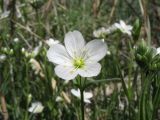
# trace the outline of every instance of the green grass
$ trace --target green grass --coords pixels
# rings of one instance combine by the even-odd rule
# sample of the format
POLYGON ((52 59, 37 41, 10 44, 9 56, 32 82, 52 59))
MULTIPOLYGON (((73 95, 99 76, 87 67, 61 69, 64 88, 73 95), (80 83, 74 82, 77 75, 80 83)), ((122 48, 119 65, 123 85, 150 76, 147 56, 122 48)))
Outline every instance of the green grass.
MULTIPOLYGON (((93 0, 65 0, 67 5, 64 5, 57 0, 36 0, 32 3, 28 0, 15 1, 22 15, 19 19, 14 10, 14 3, 8 8, 12 11, 9 16, 0 20, 0 55, 4 53, 7 57, 5 61, 0 61, 0 97, 5 99, 10 120, 79 120, 80 112, 80 101, 70 93, 70 89, 75 88, 73 80, 66 84, 65 81, 57 77, 54 72, 54 65, 48 61, 46 54, 48 47, 45 43, 45 40, 49 38, 54 38, 60 40, 63 44, 65 33, 78 29, 83 35, 86 41, 94 40, 93 31, 101 27, 108 27, 121 19, 132 25, 133 25, 137 18, 142 22, 141 33, 133 39, 120 33, 111 34, 105 38, 105 40, 112 55, 108 55, 101 61, 102 67, 102 71, 97 77, 91 78, 87 81, 92 83, 85 89, 93 92, 94 96, 91 100, 92 104, 85 104, 85 112, 86 120, 156 120, 158 116, 157 112, 160 104, 160 81, 160 72, 159 74, 160 66, 159 56, 155 57, 152 56, 153 52, 150 46, 154 46, 158 47, 160 45, 158 28, 157 27, 159 24, 157 16, 152 8, 153 2, 148 1, 148 4, 144 7, 148 8, 148 16, 150 17, 151 33, 146 33, 145 30, 146 27, 144 23, 146 22, 141 12, 139 2, 138 0, 133 0, 131 4, 129 0, 118 0, 115 6, 113 6, 113 1, 100 0, 100 4, 97 8, 97 16, 94 15, 93 6, 93 0), (35 115, 28 112, 28 108, 31 106, 31 102, 40 101, 44 106, 43 112, 35 115), (22 48, 25 48, 30 54, 41 40, 42 46, 39 52, 35 57, 27 56, 22 52, 22 48), (40 66, 40 71, 36 74, 29 61, 32 58, 36 59, 40 66), (148 39, 146 34, 151 34, 151 45, 144 44, 146 48, 143 52, 140 45, 143 37, 146 42, 148 39), (107 86, 112 86, 114 90, 112 94, 107 94, 107 86), (56 80, 56 88, 52 89, 52 79, 56 80), (61 96, 64 100, 60 102, 56 102, 57 96, 61 96), (114 7, 116 8, 112 17, 110 16, 111 12, 114 7), (120 102, 125 106, 122 110, 119 106, 120 102), (70 101, 65 98, 63 92, 67 95, 70 101), (14 38, 18 38, 19 42, 14 42, 14 38), (139 49, 135 50, 133 46, 138 46, 139 49), (32 96, 30 101, 28 96, 31 94, 32 96)), ((0 1, 1 8, 0 13, 3 13, 4 2, 0 1)), ((0 112, 3 113, 3 104, 1 99, 1 107, 0 112)), ((159 8, 159 1, 155 0, 159 8)))

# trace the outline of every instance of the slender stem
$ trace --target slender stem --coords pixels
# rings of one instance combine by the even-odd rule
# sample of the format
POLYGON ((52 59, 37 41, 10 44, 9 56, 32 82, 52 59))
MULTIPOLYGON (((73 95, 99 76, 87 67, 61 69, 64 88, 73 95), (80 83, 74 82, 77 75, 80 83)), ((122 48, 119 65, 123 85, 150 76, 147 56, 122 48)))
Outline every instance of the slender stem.
POLYGON ((81 98, 81 120, 84 120, 84 100, 83 89, 80 90, 81 98))
POLYGON ((5 96, 1 93, 0 92, 1 105, 2 112, 4 119, 4 120, 8 120, 9 117, 6 104, 5 96))

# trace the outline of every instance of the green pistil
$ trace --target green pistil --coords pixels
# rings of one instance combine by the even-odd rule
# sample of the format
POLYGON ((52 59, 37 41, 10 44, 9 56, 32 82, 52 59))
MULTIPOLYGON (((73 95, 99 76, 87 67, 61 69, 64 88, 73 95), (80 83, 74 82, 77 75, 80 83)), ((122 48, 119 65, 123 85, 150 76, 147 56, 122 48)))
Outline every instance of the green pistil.
POLYGON ((79 59, 75 59, 74 62, 75 63, 73 63, 75 68, 83 68, 85 64, 84 65, 84 60, 81 58, 77 58, 79 59))

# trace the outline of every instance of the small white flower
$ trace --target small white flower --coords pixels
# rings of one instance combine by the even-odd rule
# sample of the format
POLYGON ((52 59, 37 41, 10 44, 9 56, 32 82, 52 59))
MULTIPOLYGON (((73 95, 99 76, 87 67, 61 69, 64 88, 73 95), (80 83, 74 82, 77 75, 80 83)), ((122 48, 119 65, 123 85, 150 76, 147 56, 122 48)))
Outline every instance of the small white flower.
POLYGON ((117 28, 118 29, 123 33, 130 35, 131 35, 131 31, 133 27, 130 25, 126 25, 124 21, 120 20, 120 23, 116 23, 114 24, 117 28))
POLYGON ((21 51, 23 53, 25 53, 26 50, 24 49, 26 48, 22 48, 21 51))
POLYGON ((98 38, 103 37, 106 33, 106 28, 102 27, 103 28, 99 28, 99 29, 94 31, 93 33, 94 37, 98 38))
POLYGON ((84 39, 82 35, 79 31, 72 31, 74 32, 70 32, 65 35, 65 48, 63 45, 59 44, 57 44, 53 46, 51 46, 47 52, 47 56, 49 60, 55 64, 57 64, 55 68, 55 71, 56 75, 65 80, 70 80, 74 79, 77 75, 79 75, 83 77, 91 77, 96 76, 100 73, 101 67, 101 65, 97 62, 99 61, 106 55, 107 51, 107 46, 100 40, 93 40, 86 44, 84 39))
POLYGON ((155 54, 160 54, 160 47, 157 48, 157 53, 155 54))
POLYGON ((60 43, 58 40, 55 40, 51 38, 48 39, 50 40, 46 40, 46 44, 49 46, 50 46, 60 43))
POLYGON ((93 33, 94 37, 99 38, 104 38, 105 36, 110 34, 117 30, 117 27, 114 25, 109 26, 111 27, 105 28, 104 27, 97 29, 99 30, 95 30, 93 33))
POLYGON ((59 96, 56 97, 56 102, 60 102, 63 101, 63 98, 59 96))
POLYGON ((1 15, 0 19, 7 18, 9 16, 10 12, 11 11, 4 11, 1 15))
MULTIPOLYGON (((93 94, 90 92, 84 92, 86 91, 83 92, 84 98, 84 102, 87 103, 91 103, 91 101, 89 99, 93 97, 93 94)), ((71 88, 71 93, 75 96, 80 99, 81 97, 79 88, 78 90, 72 89, 71 88)))
POLYGON ((5 54, 1 54, 3 55, 0 55, 0 62, 4 62, 2 61, 6 60, 6 58, 7 58, 5 54))
POLYGON ((33 56, 37 56, 42 46, 42 42, 39 42, 39 45, 36 47, 34 49, 32 53, 33 56))
POLYGON ((19 38, 14 38, 13 42, 14 41, 16 43, 20 42, 19 41, 19 38))
POLYGON ((31 104, 31 107, 27 110, 30 112, 36 114, 37 113, 41 113, 43 111, 44 107, 41 102, 35 102, 31 104))

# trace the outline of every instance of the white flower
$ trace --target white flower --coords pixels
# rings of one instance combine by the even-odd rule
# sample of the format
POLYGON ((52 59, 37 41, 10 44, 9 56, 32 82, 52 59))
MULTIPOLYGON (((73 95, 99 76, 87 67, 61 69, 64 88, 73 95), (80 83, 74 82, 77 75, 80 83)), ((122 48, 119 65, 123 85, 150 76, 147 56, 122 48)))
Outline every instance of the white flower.
POLYGON ((9 16, 10 12, 11 11, 5 11, 1 14, 0 19, 7 18, 9 16))
POLYGON ((0 62, 1 62, 5 61, 7 57, 5 56, 7 55, 4 54, 0 55, 0 62))
POLYGON ((43 111, 44 107, 41 102, 35 102, 31 104, 31 107, 27 110, 30 112, 36 114, 37 113, 41 113, 43 111))
POLYGON ((109 26, 111 27, 106 28, 102 27, 97 30, 96 29, 93 33, 94 37, 98 38, 102 38, 100 37, 104 38, 105 36, 110 34, 117 30, 117 27, 114 25, 109 26))
POLYGON ((157 53, 155 54, 160 54, 160 47, 157 48, 157 53))
POLYGON ((50 40, 46 40, 46 44, 51 47, 53 45, 60 43, 58 40, 55 40, 51 38, 48 39, 50 40))
POLYGON ((63 45, 59 44, 57 44, 53 46, 51 46, 47 52, 47 56, 49 60, 50 61, 56 64, 55 71, 56 75, 63 79, 68 80, 74 79, 77 75, 79 75, 83 77, 91 77, 96 76, 100 73, 101 67, 101 65, 97 62, 99 61, 106 55, 107 51, 107 49, 106 44, 105 44, 100 40, 95 40, 88 42, 90 43, 85 44, 85 41, 82 35, 79 31, 72 31, 74 32, 70 32, 65 35, 65 48, 63 45))
POLYGON ((40 51, 40 50, 42 46, 42 42, 39 42, 39 45, 36 47, 34 49, 32 53, 33 56, 37 56, 40 51))
POLYGON ((93 33, 94 37, 98 38, 103 37, 106 33, 106 28, 102 27, 103 28, 99 28, 99 29, 94 31, 93 33))
POLYGON ((16 43, 20 42, 19 41, 19 38, 14 38, 13 42, 14 41, 16 43))
MULTIPOLYGON (((86 91, 83 92, 84 98, 84 102, 87 103, 91 103, 91 101, 89 99, 93 97, 93 94, 90 92, 84 92, 86 91)), ((78 90, 72 89, 71 88, 71 93, 75 96, 80 99, 81 97, 79 88, 78 90)))
POLYGON ((117 28, 118 29, 123 33, 125 33, 129 35, 131 35, 131 31, 133 27, 130 25, 126 25, 124 21, 120 20, 120 23, 116 23, 114 24, 117 28))
POLYGON ((63 101, 63 98, 59 96, 56 97, 56 102, 60 102, 63 101))

